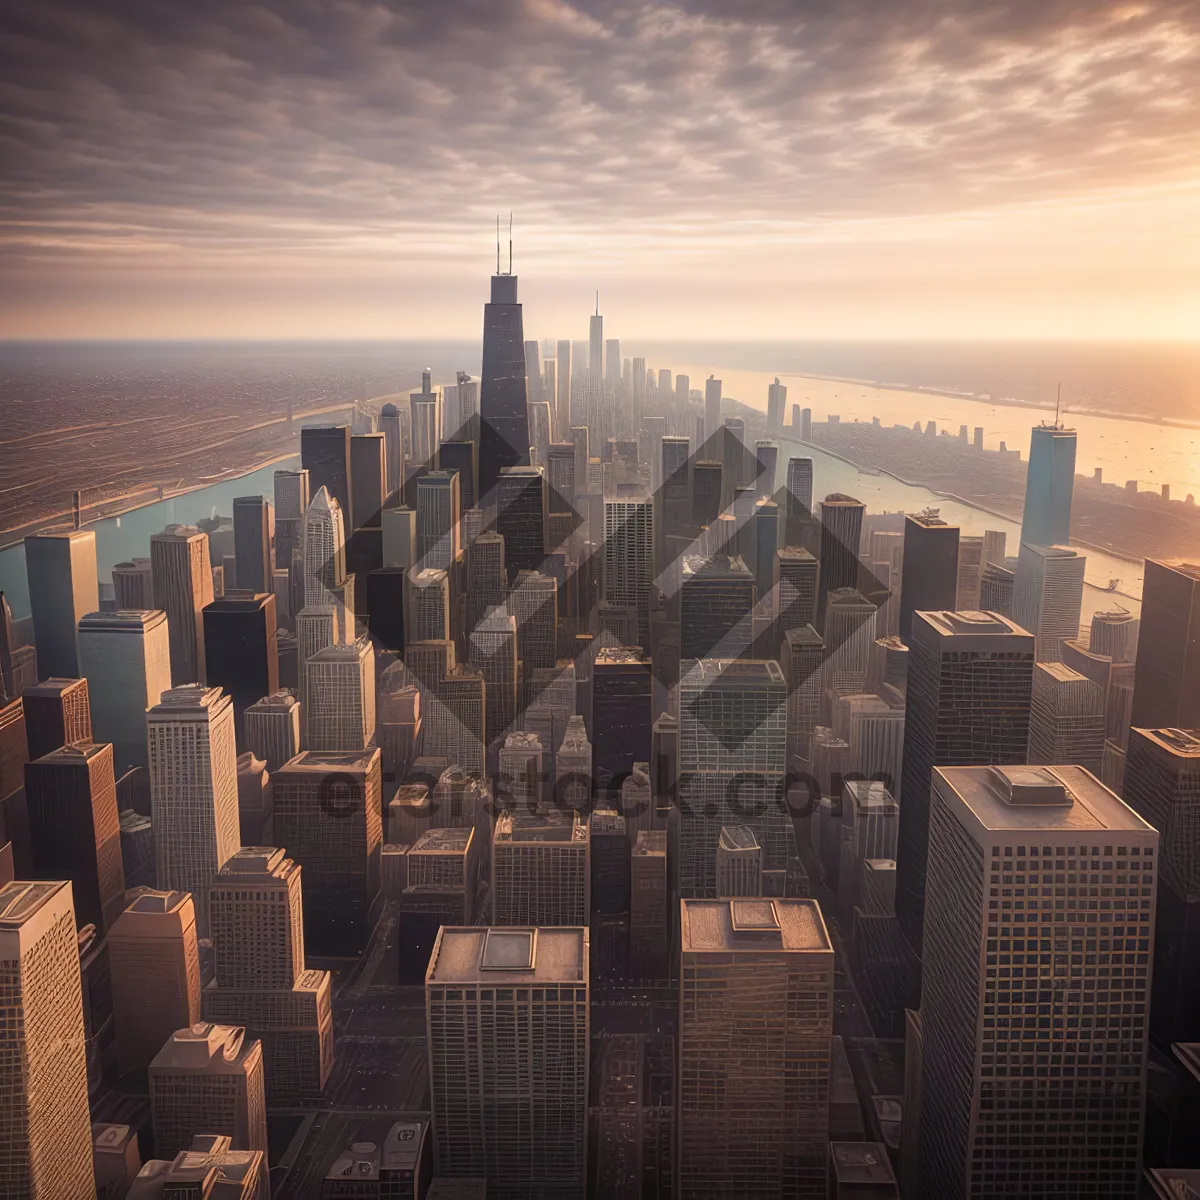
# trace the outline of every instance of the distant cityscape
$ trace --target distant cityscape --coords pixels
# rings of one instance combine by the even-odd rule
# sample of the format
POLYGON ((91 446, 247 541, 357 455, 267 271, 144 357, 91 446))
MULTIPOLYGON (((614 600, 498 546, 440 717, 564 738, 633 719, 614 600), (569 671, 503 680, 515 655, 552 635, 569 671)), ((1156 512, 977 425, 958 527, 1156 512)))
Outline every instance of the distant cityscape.
POLYGON ((165 527, 102 579, 92 522, 121 508, 133 489, 79 484, 73 509, 49 513, 30 483, 14 521, 55 526, 23 537, 30 617, 0 599, 0 1198, 551 1200, 1174 1198, 1200 1195, 1200 842, 1200 564, 1195 500, 1076 476, 1077 434, 1064 417, 1034 425, 1026 445, 983 450, 983 431, 818 419, 775 378, 761 411, 726 396, 723 385, 623 355, 596 301, 585 340, 527 340, 517 277, 498 262, 483 316, 481 373, 428 367, 409 396, 303 395, 264 426, 224 405, 213 436, 251 462, 282 429, 299 435, 299 462, 275 468, 271 494, 236 496, 228 513, 165 527), (826 481, 817 448, 1020 521, 1020 532, 967 533, 938 507, 880 513, 826 481), (1139 614, 1114 601, 1084 619, 1088 552, 1144 559, 1139 614))

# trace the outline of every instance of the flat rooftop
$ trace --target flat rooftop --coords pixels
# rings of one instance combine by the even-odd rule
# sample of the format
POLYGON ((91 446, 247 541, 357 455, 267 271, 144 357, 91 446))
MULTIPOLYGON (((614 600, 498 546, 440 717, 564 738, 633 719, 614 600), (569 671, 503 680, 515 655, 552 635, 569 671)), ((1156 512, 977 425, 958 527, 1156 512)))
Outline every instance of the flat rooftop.
POLYGON ((474 828, 434 828, 424 832, 410 848, 410 853, 462 854, 466 852, 474 833, 474 828))
POLYGON ((1032 646, 1033 636, 1009 618, 995 612, 974 610, 960 611, 917 611, 913 617, 925 622, 944 638, 956 637, 991 638, 1018 636, 1029 639, 1032 646))
POLYGON ((788 951, 825 951, 832 954, 832 947, 818 903, 810 899, 773 899, 748 898, 728 900, 681 900, 681 944, 684 952, 712 952, 781 950, 788 951))
POLYGON ((759 849, 759 844, 754 832, 748 825, 734 825, 732 826, 722 826, 719 840, 721 848, 730 851, 759 849))
POLYGON ((64 889, 70 890, 70 881, 57 881, 35 882, 14 881, 6 884, 0 890, 0 929, 18 929, 33 916, 56 894, 64 889))
POLYGON ((834 1173, 839 1185, 877 1185, 896 1184, 885 1145, 871 1142, 830 1142, 830 1153, 834 1173))
POLYGON ((680 679, 692 684, 703 683, 710 687, 717 686, 743 687, 747 684, 770 683, 784 685, 784 676, 776 660, 700 658, 682 660, 680 666, 680 679))
POLYGON ((586 841, 588 828, 575 811, 569 814, 554 811, 541 814, 506 812, 497 816, 493 842, 524 843, 569 843, 586 841))
POLYGON ((435 946, 426 975, 427 983, 439 984, 458 983, 586 983, 588 931, 580 927, 461 927, 443 926, 435 946))
POLYGON ((1088 681, 1087 677, 1066 664, 1062 662, 1052 662, 1035 664, 1035 670, 1043 672, 1057 683, 1073 683, 1081 680, 1088 681))
POLYGON ((1071 765, 994 767, 980 766, 933 768, 933 787, 954 807, 973 818, 979 828, 986 831, 1089 832, 1106 831, 1155 835, 1155 831, 1085 768, 1071 765))
POLYGON ((1175 728, 1143 729, 1139 728, 1138 733, 1160 751, 1173 758, 1195 759, 1200 757, 1200 730, 1187 730, 1175 728))
POLYGON ((379 759, 380 751, 373 747, 362 751, 329 752, 303 751, 274 772, 273 778, 284 773, 320 774, 325 775, 333 769, 339 772, 364 771, 369 769, 373 760, 379 759))

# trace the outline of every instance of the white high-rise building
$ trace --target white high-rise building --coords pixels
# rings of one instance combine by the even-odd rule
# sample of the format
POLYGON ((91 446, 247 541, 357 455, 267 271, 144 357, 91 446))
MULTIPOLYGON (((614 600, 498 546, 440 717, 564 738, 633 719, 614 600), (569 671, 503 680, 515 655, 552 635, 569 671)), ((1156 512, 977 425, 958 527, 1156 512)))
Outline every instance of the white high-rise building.
POLYGON ((93 1165, 79 943, 70 882, 9 882, 0 888, 0 974, 3 984, 3 1019, 0 1023, 0 1080, 0 1196, 14 1200, 94 1200, 96 1193, 93 1165))
POLYGON ((198 926, 205 929, 207 887, 226 861, 240 848, 237 760, 232 699, 219 689, 192 684, 164 691, 158 704, 148 712, 150 784, 158 885, 161 889, 191 891, 196 902, 198 926))
POLYGON ((94 739, 113 744, 114 766, 119 777, 127 766, 148 767, 147 710, 158 704, 163 692, 171 688, 170 647, 167 616, 161 611, 122 610, 114 613, 96 612, 83 616, 78 627, 80 670, 87 679, 94 739))
POLYGON ((36 645, 39 673, 42 678, 56 677, 73 678, 79 676, 76 640, 76 624, 86 614, 99 609, 99 599, 95 531, 75 530, 68 533, 52 533, 27 536, 23 542, 36 645))
POLYGON ((825 669, 825 687, 842 695, 862 693, 873 654, 876 635, 875 606, 854 588, 835 588, 828 593, 825 614, 824 637, 827 653, 825 669))
POLYGON ((307 748, 319 752, 347 752, 364 750, 375 735, 375 653, 370 638, 362 637, 352 644, 331 646, 319 652, 306 664, 308 709, 305 715, 307 748))
POLYGON ((208 535, 190 526, 170 525, 163 532, 151 536, 151 560, 155 604, 168 615, 172 681, 176 686, 205 681, 204 633, 202 611, 214 599, 208 535))
POLYGON ((933 771, 926 884, 924 981, 920 1008, 923 1030, 917 1194, 928 1200, 998 1200, 1012 1196, 1125 1198, 1139 1196, 1157 871, 1157 832, 1079 766, 939 767, 933 771))
POLYGON ((411 642, 448 639, 451 635, 450 591, 449 580, 446 570, 427 567, 410 571, 405 578, 405 642, 411 642))
POLYGON ((1063 639, 1079 637, 1086 558, 1067 546, 1042 546, 1022 542, 1014 583, 1014 616, 1017 623, 1033 634, 1036 640, 1036 654, 1038 662, 1059 662, 1062 657, 1061 644, 1063 639))

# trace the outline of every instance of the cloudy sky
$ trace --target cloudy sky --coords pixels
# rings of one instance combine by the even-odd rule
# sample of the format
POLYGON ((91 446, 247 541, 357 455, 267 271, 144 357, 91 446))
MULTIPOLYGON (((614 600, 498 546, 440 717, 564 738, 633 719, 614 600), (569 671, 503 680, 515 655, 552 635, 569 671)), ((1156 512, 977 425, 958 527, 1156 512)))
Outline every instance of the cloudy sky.
POLYGON ((1197 337, 1200 320, 1200 1, 1103 4, 1094 0, 574 0, 232 0, 37 0, 0 15, 0 336, 476 336, 494 253, 494 214, 515 212, 516 260, 531 335, 584 336, 593 290, 623 337, 1197 337))

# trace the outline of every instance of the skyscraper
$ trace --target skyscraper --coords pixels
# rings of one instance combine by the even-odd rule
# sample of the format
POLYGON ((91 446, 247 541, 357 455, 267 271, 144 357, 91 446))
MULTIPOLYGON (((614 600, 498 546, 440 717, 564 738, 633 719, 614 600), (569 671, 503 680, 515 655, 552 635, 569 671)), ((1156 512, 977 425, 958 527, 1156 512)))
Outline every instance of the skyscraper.
POLYGON ((565 435, 572 425, 571 408, 572 358, 570 340, 559 340, 556 345, 557 373, 557 387, 555 428, 560 437, 565 435))
POLYGON ((958 547, 957 587, 955 609, 959 611, 973 611, 980 608, 980 594, 983 559, 984 538, 975 536, 966 537, 960 536, 958 547))
POLYGON ((649 762, 651 746, 652 694, 651 662, 639 647, 613 647, 600 650, 592 669, 592 717, 594 768, 593 776, 598 797, 616 799, 622 780, 631 773, 635 762, 649 762))
POLYGON ((42 879, 62 878, 71 880, 77 918, 81 927, 91 922, 102 934, 119 914, 123 906, 125 884, 111 745, 80 742, 58 748, 25 766, 26 788, 35 873, 42 879))
POLYGON ((928 612, 915 614, 909 655, 902 794, 897 857, 897 910, 911 942, 918 943, 923 919, 927 852, 929 840, 930 782, 933 767, 978 764, 1017 764, 1026 763, 1034 654, 1033 636, 1006 618, 987 613, 928 612))
POLYGON ((1079 765, 1099 777, 1105 736, 1104 691, 1099 685, 1063 663, 1037 663, 1033 676, 1028 761, 1032 764, 1079 765))
POLYGON ((196 900, 198 924, 206 930, 205 898, 208 884, 240 844, 235 733, 232 700, 219 689, 193 684, 167 690, 148 714, 151 804, 155 839, 158 885, 164 889, 190 891, 196 900))
POLYGON ((946 523, 932 509, 920 514, 905 516, 904 523, 903 562, 900 589, 899 636, 906 641, 911 637, 914 611, 956 611, 960 527, 946 523))
POLYGON ((1200 737, 1195 730, 1134 728, 1130 731, 1123 785, 1124 802, 1161 834, 1160 846, 1150 1034, 1155 1044, 1166 1054, 1172 1044, 1200 1041, 1200 857, 1193 828, 1200 795, 1200 737))
POLYGON ((847 587, 856 588, 860 586, 858 550, 861 539, 861 526, 865 506, 859 501, 846 495, 836 493, 827 496, 821 504, 821 542, 819 587, 817 611, 819 620, 823 619, 827 593, 833 589, 847 587))
POLYGON ((1044 546, 1068 545, 1070 540, 1070 525, 1076 457, 1076 431, 1057 424, 1035 426, 1032 431, 1020 542, 1044 546))
POLYGON ((95 739, 113 743, 114 767, 119 775, 129 765, 148 767, 146 711, 159 702, 162 692, 171 688, 168 620, 162 611, 120 610, 114 613, 97 612, 83 616, 78 629, 80 668, 88 682, 89 701, 93 713, 92 732, 95 739))
MULTIPOLYGON (((620 341, 616 339, 607 339, 604 344, 605 358, 605 374, 610 383, 615 384, 621 375, 621 358, 620 341)), ((643 361, 643 375, 644 373, 644 359, 643 361)))
POLYGON ((146 889, 132 900, 109 929, 108 941, 119 1076, 144 1070, 177 1029, 190 1027, 200 1019, 200 970, 194 904, 189 892, 157 892, 146 889))
POLYGON ((785 545, 775 552, 773 585, 778 588, 775 614, 781 634, 815 622, 818 587, 819 564, 809 551, 798 545, 785 545))
POLYGON ((499 814, 496 821, 491 852, 493 923, 499 926, 551 925, 556 926, 587 925, 590 911, 590 836, 588 819, 578 813, 512 811, 499 814))
POLYGON ((5 1085, 0 1093, 0 1188, 5 1196, 55 1200, 95 1200, 79 948, 69 882, 9 882, 0 889, 0 969, 6 982, 4 1004, 7 1018, 0 1025, 0 1061, 5 1062, 5 1085))
POLYGON ((495 498, 490 496, 504 468, 528 464, 530 443, 526 403, 526 374, 524 358, 522 309, 518 301, 518 283, 516 275, 498 273, 491 278, 491 299, 484 311, 483 350, 480 404, 479 502, 485 506, 495 505, 495 498))
POLYGON ((167 616, 169 634, 172 684, 178 686, 205 681, 204 633, 202 611, 213 599, 212 571, 210 566, 208 536, 194 527, 170 524, 164 531, 151 537, 151 557, 155 603, 167 616))
POLYGON ((813 518, 813 460, 808 457, 789 457, 786 479, 787 496, 784 517, 785 523, 784 540, 786 545, 800 546, 805 545, 806 531, 813 518))
POLYGON ((351 438, 352 509, 351 522, 354 531, 380 527, 380 514, 387 501, 386 434, 380 433, 353 434, 351 438))
POLYGON ((1063 639, 1078 637, 1086 559, 1068 546, 1043 546, 1022 541, 1014 585, 1014 617, 1019 624, 1035 635, 1038 662, 1061 662, 1063 639))
POLYGON ((342 512, 348 515, 352 512, 352 479, 350 457, 350 428, 346 426, 306 427, 301 429, 301 466, 308 471, 310 493, 315 497, 322 487, 330 498, 336 500, 342 512))
POLYGON ((273 506, 264 496, 236 497, 233 502, 234 537, 237 588, 261 593, 273 590, 273 566, 272 545, 275 525, 273 506))
POLYGON ((380 409, 379 428, 384 436, 385 469, 387 490, 386 498, 389 505, 397 494, 403 482, 403 468, 404 456, 402 423, 399 409, 393 403, 387 403, 380 409))
POLYGON ((874 648, 876 632, 875 623, 876 610, 873 604, 854 588, 839 588, 828 592, 825 616, 825 642, 828 652, 825 670, 827 688, 842 695, 863 692, 874 648))
POLYGON ((39 671, 42 677, 77 677, 79 673, 76 642, 76 627, 83 615, 99 610, 99 602, 95 532, 76 530, 70 533, 29 535, 24 540, 25 559, 39 671))
POLYGON ((150 558, 135 557, 132 561, 114 564, 112 572, 115 608, 119 611, 123 609, 138 610, 149 610, 154 608, 152 567, 150 558))
POLYGON ((319 752, 355 752, 363 750, 373 739, 375 732, 375 652, 369 638, 360 638, 351 644, 334 645, 321 650, 306 662, 307 698, 308 711, 305 715, 308 749, 319 752))
POLYGON ((457 560, 460 550, 460 481, 458 472, 438 470, 429 472, 418 480, 416 500, 418 564, 425 567, 447 569, 457 560))
POLYGON ((300 707, 294 693, 288 689, 282 689, 263 697, 247 708, 244 715, 245 743, 248 750, 266 763, 267 770, 272 773, 300 752, 300 707))
POLYGON ((469 638, 469 663, 484 675, 486 693, 486 736, 489 746, 502 742, 515 717, 517 705, 517 635, 515 618, 503 608, 495 607, 488 610, 472 629, 469 638))
POLYGON ((26 689, 23 698, 26 728, 30 759, 37 759, 64 745, 91 741, 93 737, 91 719, 88 680, 84 678, 65 678, 51 677, 26 689))
POLYGON ((921 1005, 923 1040, 917 1194, 934 1200, 1022 1195, 1132 1198, 1138 1195, 1146 1081, 1149 968, 1146 964, 1153 925, 1153 902, 1094 909, 1081 897, 1054 901, 1042 885, 1042 899, 1026 899, 1024 909, 993 907, 987 897, 1015 871, 1033 884, 1089 871, 1106 890, 1132 870, 1154 881, 1156 833, 1081 767, 967 766, 933 771, 925 916, 926 957, 921 1005), (1100 1013, 1115 991, 1121 994, 1121 1015, 1100 1013), (1084 938, 1112 951, 1083 959, 1084 938), (1007 1007, 1007 1020, 984 1016, 1007 1007), (1058 952, 1043 963, 1043 944, 1058 952))
POLYGON ((604 560, 603 565, 603 599, 608 604, 635 608, 638 613, 639 639, 644 642, 648 637, 650 586, 654 571, 654 529, 652 500, 605 500, 604 560))
POLYGON ((598 311, 598 296, 597 298, 597 311, 589 317, 589 359, 588 368, 589 374, 593 380, 598 382, 602 380, 604 372, 603 353, 603 317, 598 311))
POLYGON ((446 570, 428 567, 407 572, 405 591, 405 623, 406 643, 434 640, 445 640, 451 637, 451 608, 449 578, 446 570))
POLYGON ((432 467, 441 438, 441 431, 439 419, 439 397, 432 387, 430 370, 426 369, 422 374, 421 390, 410 393, 412 461, 411 469, 419 474, 432 467))
POLYGON ((215 600, 203 609, 207 680, 213 687, 221 687, 232 700, 239 745, 244 739, 244 713, 249 706, 279 690, 279 676, 274 594, 258 594, 253 597, 215 600))
POLYGON ((1147 559, 1144 565, 1142 625, 1137 648, 1131 725, 1141 728, 1200 728, 1200 566, 1187 563, 1170 563, 1147 559))
POLYGON ((721 417, 722 381, 710 375, 705 384, 705 439, 706 443, 715 437, 723 426, 721 417))
POLYGON ((676 1193, 680 1200, 708 1200, 715 1195, 756 1195, 786 1198, 819 1197, 826 1193, 830 1063, 835 955, 816 901, 775 899, 685 900, 681 902, 681 956, 676 1193))
POLYGON ((305 513, 303 542, 304 558, 304 608, 337 606, 346 577, 344 510, 328 490, 322 487, 317 491, 305 513))
POLYGON ((783 425, 787 391, 786 385, 782 385, 777 376, 768 388, 767 415, 767 428, 772 431, 782 430, 783 425))
POLYGON ((267 1128, 261 1043, 247 1038, 245 1029, 203 1022, 177 1030, 156 1055, 149 1068, 150 1101, 156 1154, 168 1159, 189 1148, 197 1132, 208 1131, 230 1137, 234 1149, 267 1151, 267 1128))
POLYGON ((425 977, 431 1112, 438 1175, 486 1177, 488 1197, 517 1200, 536 1194, 582 1200, 586 1193, 586 1169, 589 1038, 589 944, 587 928, 443 928, 438 935, 425 977), (515 997, 499 1006, 493 997, 498 988, 515 997), (544 1057, 551 1046, 555 1066, 550 1070, 544 1057))
POLYGON ((557 630, 557 584, 553 577, 537 571, 518 571, 507 601, 508 610, 515 618, 518 656, 524 665, 524 678, 529 681, 534 670, 552 668, 556 660, 557 630))
POLYGON ((725 554, 685 555, 682 562, 681 585, 681 658, 723 657, 730 658, 748 654, 752 639, 751 613, 756 599, 756 586, 754 577, 740 557, 725 554))
MULTIPOLYGON (((437 463, 439 471, 456 474, 458 482, 460 516, 475 506, 477 498, 478 460, 478 444, 474 441, 444 441, 439 444, 437 463)), ((459 543, 465 540, 460 532, 459 543)))
POLYGON ((345 954, 361 951, 367 940, 380 885, 380 847, 382 840, 380 751, 374 748, 353 753, 303 752, 273 775, 274 837, 304 869, 304 926, 307 943, 317 953, 345 954))
POLYGON ((204 1020, 220 1024, 243 1022, 248 1035, 262 1042, 266 1100, 273 1106, 292 1106, 317 1097, 327 1081, 333 1060, 329 972, 305 969, 301 869, 281 848, 255 847, 242 849, 226 863, 209 888, 209 908, 216 979, 204 990, 202 1001, 204 1020))
POLYGON ((495 481, 496 530, 505 540, 505 561, 509 580, 514 579, 518 570, 539 570, 545 557, 546 478, 538 468, 525 465, 501 469, 495 481))

